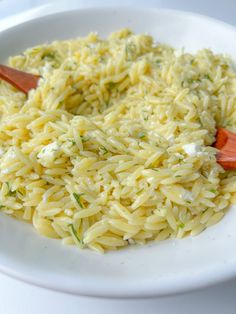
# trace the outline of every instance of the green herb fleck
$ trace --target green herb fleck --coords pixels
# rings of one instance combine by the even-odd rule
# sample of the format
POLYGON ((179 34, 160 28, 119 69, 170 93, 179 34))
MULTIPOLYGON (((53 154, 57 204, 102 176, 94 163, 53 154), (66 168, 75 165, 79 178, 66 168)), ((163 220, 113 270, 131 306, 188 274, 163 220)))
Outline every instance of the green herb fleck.
POLYGON ((142 139, 146 137, 146 134, 144 132, 140 132, 137 134, 138 138, 142 139))
POLYGON ((181 175, 177 175, 174 177, 181 177, 181 175))
POLYGON ((191 201, 187 200, 185 201, 189 204, 191 204, 191 201))
POLYGON ((55 52, 47 52, 49 53, 44 53, 41 58, 42 60, 46 60, 45 59, 49 61, 56 59, 55 58, 55 52))
POLYGON ((207 74, 203 75, 204 80, 205 79, 209 79, 208 80, 212 81, 211 76, 210 78, 209 74, 207 74))
POLYGON ((218 192, 214 189, 210 189, 209 191, 213 193, 214 193, 218 192))
POLYGON ((149 111, 145 110, 143 110, 142 114, 143 112, 143 117, 144 121, 147 121, 149 118, 149 111))
POLYGON ((6 206, 0 205, 0 210, 4 208, 6 206))
POLYGON ((190 62, 191 66, 194 62, 194 59, 191 59, 190 62))
POLYGON ((103 146, 102 145, 99 149, 102 154, 104 155, 108 153, 108 150, 103 146))
POLYGON ((89 137, 81 136, 80 136, 82 143, 84 143, 88 141, 89 139, 89 137))
POLYGON ((132 58, 136 51, 136 45, 133 43, 131 42, 127 44, 125 48, 126 56, 129 61, 131 58, 132 58))
POLYGON ((155 62, 156 64, 160 64, 161 62, 160 58, 159 60, 158 58, 155 62))
POLYGON ((75 140, 71 139, 68 139, 68 141, 72 143, 73 146, 77 144, 76 143, 75 140))
POLYGON ((179 228, 184 228, 185 224, 184 226, 184 223, 180 223, 179 226, 179 228))
POLYGON ((16 196, 16 192, 18 191, 14 190, 15 191, 11 190, 11 188, 9 182, 6 182, 6 183, 8 187, 9 192, 8 193, 9 196, 16 196))
POLYGON ((151 169, 157 172, 160 170, 156 168, 153 168, 151 169))
POLYGON ((188 81, 187 82, 190 84, 191 84, 195 81, 191 78, 190 78, 186 80, 188 81))
POLYGON ((105 56, 101 56, 100 58, 100 62, 104 63, 107 59, 106 58, 105 56))
POLYGON ((195 78, 197 79, 192 78, 188 78, 190 79, 187 79, 187 83, 190 84, 197 83, 195 82, 200 82, 200 79, 195 78))
POLYGON ((76 201, 81 208, 84 208, 83 204, 81 203, 81 199, 80 199, 83 194, 84 193, 79 194, 77 193, 73 193, 73 195, 76 201))
POLYGON ((113 82, 109 82, 107 85, 107 88, 110 90, 114 89, 116 85, 117 84, 113 82))
POLYGON ((81 245, 82 243, 83 245, 83 241, 79 238, 78 234, 75 229, 73 224, 69 224, 69 226, 68 226, 72 235, 72 236, 76 241, 77 242, 81 245))
POLYGON ((140 195, 142 194, 140 193, 142 193, 144 189, 143 188, 139 190, 137 194, 140 195))

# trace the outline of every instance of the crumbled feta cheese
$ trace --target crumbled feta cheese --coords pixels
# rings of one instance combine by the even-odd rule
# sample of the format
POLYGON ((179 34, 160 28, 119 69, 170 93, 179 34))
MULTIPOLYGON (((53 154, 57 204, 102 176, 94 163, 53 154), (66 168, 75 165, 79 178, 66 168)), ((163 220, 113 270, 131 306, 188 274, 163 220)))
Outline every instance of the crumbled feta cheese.
POLYGON ((172 146, 173 144, 174 146, 174 140, 175 138, 173 134, 170 135, 166 137, 168 138, 166 138, 172 146))
POLYGON ((149 177, 148 179, 147 177, 147 182, 151 184, 155 183, 156 179, 153 177, 149 177))
POLYGON ((73 211, 70 209, 65 209, 64 212, 67 216, 73 216, 73 211))
POLYGON ((183 145, 183 149, 186 153, 187 154, 190 156, 193 156, 202 154, 202 151, 201 146, 200 146, 195 143, 191 143, 183 145))
POLYGON ((88 47, 91 48, 95 48, 96 46, 96 44, 95 43, 92 43, 88 44, 88 47))
POLYGON ((193 201, 194 200, 194 196, 193 196, 192 192, 191 192, 187 190, 186 190, 181 194, 181 198, 186 201, 193 201))
POLYGON ((177 58, 184 54, 184 52, 183 48, 179 49, 175 49, 174 52, 175 57, 177 57, 177 58))
POLYGON ((48 196, 45 192, 45 194, 43 194, 42 200, 44 201, 42 202, 47 202, 48 198, 48 196))
POLYGON ((178 159, 184 159, 184 156, 183 155, 179 153, 175 153, 174 156, 178 159))
POLYGON ((50 63, 48 62, 46 62, 44 66, 42 68, 42 75, 44 76, 48 73, 52 71, 52 67, 50 63))
POLYGON ((7 168, 1 170, 1 174, 4 174, 2 175, 7 174, 9 173, 9 169, 7 168))
POLYGON ((4 159, 8 160, 10 157, 10 159, 14 159, 16 156, 15 149, 12 147, 10 147, 6 153, 4 157, 4 159))
POLYGON ((39 160, 40 163, 45 166, 46 165, 49 163, 51 163, 55 160, 58 155, 60 151, 60 147, 57 142, 52 142, 54 143, 49 144, 42 148, 40 152, 39 152, 37 156, 39 160))
POLYGON ((39 175, 35 173, 31 173, 30 175, 29 173, 29 178, 32 180, 36 180, 40 178, 40 176, 39 175))

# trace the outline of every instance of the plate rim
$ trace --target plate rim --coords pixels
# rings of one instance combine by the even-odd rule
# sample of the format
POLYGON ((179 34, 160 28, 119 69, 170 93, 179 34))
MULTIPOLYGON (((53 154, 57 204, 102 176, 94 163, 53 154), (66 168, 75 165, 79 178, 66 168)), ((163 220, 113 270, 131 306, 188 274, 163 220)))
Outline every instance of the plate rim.
MULTIPOLYGON (((63 289, 61 286, 59 287, 55 284, 37 279, 33 276, 16 271, 0 264, 0 271, 5 274, 11 277, 36 286, 60 292, 78 295, 109 298, 145 298, 175 295, 198 290, 232 279, 236 277, 236 262, 230 269, 222 271, 223 269, 223 263, 218 268, 219 272, 213 276, 213 273, 208 275, 207 279, 202 277, 195 279, 193 283, 191 278, 187 282, 185 277, 183 281, 179 280, 172 288, 168 287, 162 291, 155 288, 156 284, 142 285, 141 289, 133 287, 133 291, 121 290, 122 287, 114 289, 109 289, 112 287, 103 287, 101 292, 100 287, 92 288, 91 286, 84 288, 82 284, 74 289, 63 289)), ((215 23, 232 31, 236 34, 236 27, 231 24, 209 16, 182 10, 168 9, 163 9, 148 7, 120 6, 105 6, 103 7, 93 7, 62 11, 48 14, 21 22, 15 25, 0 30, 0 34, 6 33, 18 28, 20 26, 39 22, 40 20, 45 21, 62 17, 69 16, 72 14, 84 14, 95 11, 104 12, 118 11, 126 13, 128 11, 143 12, 146 14, 157 12, 163 14, 182 16, 191 18, 191 17, 204 20, 206 22, 215 23)))

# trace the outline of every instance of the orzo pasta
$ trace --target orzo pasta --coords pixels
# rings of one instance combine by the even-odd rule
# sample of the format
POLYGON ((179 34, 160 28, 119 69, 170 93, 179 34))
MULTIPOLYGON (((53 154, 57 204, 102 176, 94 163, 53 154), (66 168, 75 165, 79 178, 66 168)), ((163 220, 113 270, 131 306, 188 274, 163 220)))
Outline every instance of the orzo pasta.
POLYGON ((234 172, 226 172, 216 163, 216 149, 211 146, 215 139, 216 127, 221 125, 236 132, 236 76, 228 57, 214 54, 209 50, 202 50, 193 55, 162 44, 155 44, 151 36, 134 34, 127 30, 122 30, 111 35, 107 40, 103 40, 93 33, 84 38, 55 42, 26 50, 23 54, 9 58, 9 65, 41 76, 38 88, 31 91, 27 97, 3 81, 0 82, 0 201, 1 211, 31 223, 40 234, 55 238, 62 238, 64 243, 101 251, 114 249, 136 243, 143 244, 150 240, 161 240, 171 237, 181 238, 187 235, 195 235, 219 221, 228 209, 231 200, 235 201, 236 179, 234 172))

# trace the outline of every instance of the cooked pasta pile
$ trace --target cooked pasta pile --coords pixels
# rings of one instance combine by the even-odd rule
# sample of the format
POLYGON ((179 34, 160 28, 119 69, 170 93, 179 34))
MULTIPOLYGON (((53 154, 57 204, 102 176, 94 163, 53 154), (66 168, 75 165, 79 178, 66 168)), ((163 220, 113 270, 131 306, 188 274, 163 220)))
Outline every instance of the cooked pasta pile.
POLYGON ((136 35, 125 29, 110 35, 107 40, 103 40, 93 33, 84 38, 55 42, 26 50, 23 54, 10 58, 9 65, 41 76, 37 89, 30 91, 28 97, 4 82, 0 81, 0 204, 2 212, 32 223, 36 230, 44 236, 63 239, 64 244, 76 244, 81 248, 88 247, 98 251, 111 250, 137 243, 143 244, 150 240, 160 240, 198 234, 207 227, 216 223, 224 216, 231 201, 235 203, 236 179, 235 172, 225 172, 216 162, 216 149, 211 146, 215 139, 216 127, 221 125, 236 132, 236 77, 229 59, 221 55, 215 55, 209 50, 202 50, 193 55, 161 44, 154 44, 152 37, 147 35, 136 35))

